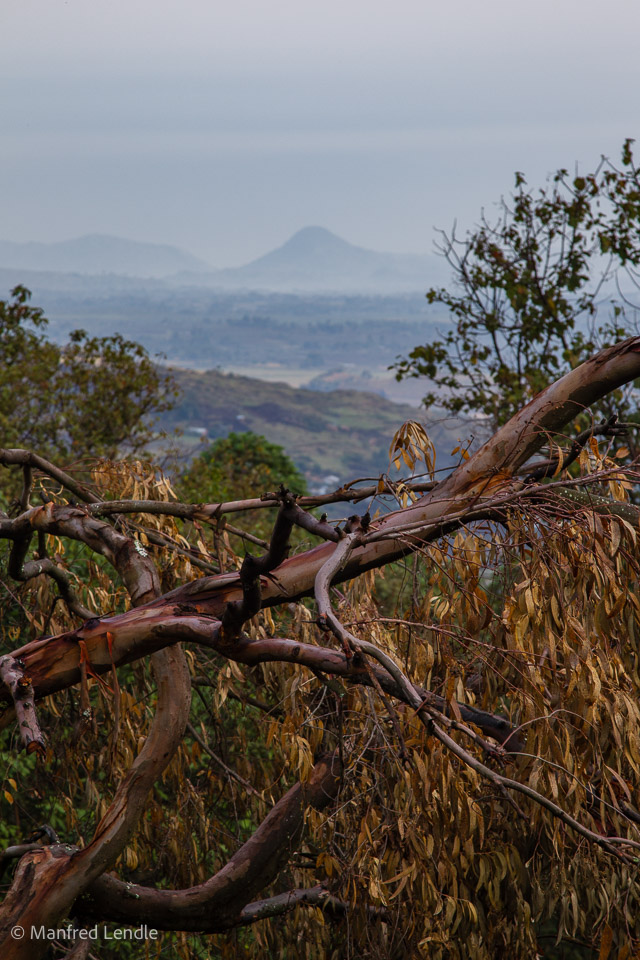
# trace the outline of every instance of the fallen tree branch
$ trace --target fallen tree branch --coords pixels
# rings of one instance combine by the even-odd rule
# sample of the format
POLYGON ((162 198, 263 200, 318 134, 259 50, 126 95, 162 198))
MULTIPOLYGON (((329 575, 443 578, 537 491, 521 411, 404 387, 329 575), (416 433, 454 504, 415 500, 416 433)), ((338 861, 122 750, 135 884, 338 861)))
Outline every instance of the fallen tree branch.
MULTIPOLYGON (((90 508, 48 503, 44 507, 28 508, 29 494, 23 495, 23 514, 14 520, 0 519, 0 535, 14 541, 23 567, 30 530, 72 537, 106 557, 120 574, 137 608, 103 620, 94 618, 75 631, 30 643, 21 651, 36 697, 72 684, 80 676, 80 640, 96 673, 155 651, 154 658, 161 693, 152 731, 89 845, 83 852, 57 845, 30 852, 21 860, 1 915, 3 934, 15 914, 27 923, 56 920, 89 885, 102 893, 100 905, 109 901, 113 913, 124 909, 125 892, 100 874, 110 867, 133 829, 148 790, 182 736, 182 705, 170 702, 188 675, 175 643, 185 639, 201 643, 238 662, 286 661, 307 665, 320 672, 342 674, 348 681, 372 684, 372 675, 356 662, 353 651, 372 657, 375 681, 415 709, 428 730, 459 759, 502 790, 520 791, 586 838, 628 863, 631 859, 621 846, 640 847, 632 840, 594 834, 540 794, 489 769, 456 742, 436 720, 440 719, 394 659, 371 643, 342 630, 346 653, 283 640, 250 641, 241 636, 240 625, 259 608, 280 604, 317 591, 324 604, 331 582, 344 581, 400 558, 455 527, 483 515, 499 520, 506 506, 522 497, 516 473, 549 436, 557 434, 575 415, 616 387, 640 375, 640 338, 634 338, 604 351, 541 393, 465 463, 416 502, 377 521, 370 535, 355 537, 345 545, 331 541, 286 560, 285 537, 273 535, 267 558, 251 559, 241 572, 203 578, 158 597, 158 576, 142 545, 93 515, 90 508), (172 664, 179 679, 170 676, 172 664)), ((148 891, 140 894, 155 920, 174 912, 171 929, 208 929, 212 899, 220 909, 214 923, 236 924, 240 911, 282 861, 282 837, 297 837, 302 821, 302 796, 290 793, 278 816, 264 822, 266 849, 244 846, 227 865, 186 900, 181 900, 182 891, 148 891), (191 928, 184 923, 190 904, 194 905, 191 928), (197 911, 206 900, 207 917, 197 911)), ((34 957, 33 945, 18 947, 5 939, 3 957, 34 957)), ((333 771, 317 774, 324 796, 333 796, 333 771)), ((199 512, 216 520, 222 505, 210 505, 199 512)), ((282 502, 277 521, 292 527, 282 502)), ((136 900, 129 914, 140 920, 140 903, 136 900)))
POLYGON ((147 923, 163 930, 191 930, 209 933, 219 932, 238 925, 242 910, 256 894, 272 882, 287 862, 303 828, 305 809, 310 806, 320 811, 334 801, 340 785, 341 769, 337 752, 317 760, 308 781, 294 785, 272 809, 251 837, 214 876, 198 886, 180 890, 159 890, 123 882, 112 876, 103 876, 94 882, 77 906, 79 914, 84 919, 105 919, 134 924, 147 923))

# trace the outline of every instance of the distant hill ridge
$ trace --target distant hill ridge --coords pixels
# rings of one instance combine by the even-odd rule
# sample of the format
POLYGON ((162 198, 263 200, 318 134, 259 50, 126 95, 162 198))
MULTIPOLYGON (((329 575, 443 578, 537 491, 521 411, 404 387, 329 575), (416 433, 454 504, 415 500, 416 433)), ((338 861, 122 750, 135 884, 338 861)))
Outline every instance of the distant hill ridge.
POLYGON ((162 279, 168 283, 228 290, 255 290, 268 292, 361 293, 381 294, 425 291, 438 272, 439 262, 436 257, 376 252, 351 244, 321 226, 310 226, 299 230, 280 247, 243 266, 216 270, 202 260, 174 246, 138 242, 101 234, 93 234, 69 240, 52 243, 0 241, 0 269, 16 270, 16 283, 21 281, 19 270, 102 277, 106 275, 162 279))
POLYGON ((414 419, 424 422, 437 451, 437 467, 449 467, 454 461, 450 452, 458 443, 460 425, 451 419, 442 420, 442 411, 420 409, 404 404, 396 404, 376 394, 350 390, 340 390, 324 393, 293 387, 281 382, 267 382, 214 370, 204 372, 173 368, 171 372, 181 392, 175 407, 162 416, 159 427, 170 432, 177 427, 185 431, 190 439, 190 453, 201 449, 199 441, 248 430, 265 436, 282 447, 304 473, 314 490, 323 484, 326 475, 333 475, 333 485, 363 476, 374 477, 389 470, 388 450, 392 438, 404 421, 414 419))
POLYGON ((96 275, 111 274, 133 277, 162 277, 184 271, 195 273, 211 272, 212 268, 202 260, 174 246, 134 241, 103 234, 90 234, 74 239, 49 243, 34 242, 18 243, 0 240, 0 266, 4 268, 96 275))

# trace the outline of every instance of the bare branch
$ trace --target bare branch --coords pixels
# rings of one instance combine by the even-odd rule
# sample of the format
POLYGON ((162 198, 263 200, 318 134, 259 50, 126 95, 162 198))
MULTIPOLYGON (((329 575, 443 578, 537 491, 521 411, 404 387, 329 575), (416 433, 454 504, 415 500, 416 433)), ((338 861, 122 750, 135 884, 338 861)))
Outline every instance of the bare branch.
POLYGON ((228 640, 236 635, 244 622, 260 611, 262 604, 261 577, 269 573, 281 564, 286 558, 290 549, 289 538, 293 524, 285 498, 277 515, 267 553, 259 559, 248 554, 244 559, 239 574, 239 578, 242 589, 242 600, 229 602, 222 616, 222 633, 228 640))
MULTIPOLYGON (((240 913, 238 925, 245 925, 254 923, 259 920, 281 916, 302 905, 319 906, 327 916, 333 919, 342 919, 353 909, 351 905, 331 895, 328 889, 322 883, 310 888, 291 890, 264 900, 256 901, 247 905, 240 913)), ((386 922, 390 922, 388 909, 368 905, 366 909, 368 917, 373 920, 377 919, 386 922)))
POLYGON ((309 805, 320 811, 334 801, 339 788, 341 771, 338 756, 334 753, 318 759, 308 780, 292 787, 273 808, 252 836, 213 877, 198 886, 182 890, 159 890, 122 882, 111 876, 103 876, 96 881, 78 906, 83 917, 96 917, 129 923, 151 923, 159 929, 197 930, 203 932, 218 932, 238 925, 241 912, 254 895, 269 885, 287 862, 303 828, 305 810, 309 805))
POLYGON ((72 476, 61 470, 49 461, 31 451, 19 448, 13 449, 0 448, 0 463, 6 466, 15 465, 36 469, 60 483, 66 489, 79 499, 87 503, 95 503, 97 495, 86 486, 77 482, 72 476))

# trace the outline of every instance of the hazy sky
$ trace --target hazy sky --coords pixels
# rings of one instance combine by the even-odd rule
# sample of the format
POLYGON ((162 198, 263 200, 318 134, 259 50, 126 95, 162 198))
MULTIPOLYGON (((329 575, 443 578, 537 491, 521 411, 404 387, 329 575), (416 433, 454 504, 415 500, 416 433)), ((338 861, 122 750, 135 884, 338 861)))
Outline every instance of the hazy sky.
POLYGON ((534 185, 559 166, 591 168, 602 153, 617 156, 624 137, 640 137, 638 41, 640 18, 639 0, 392 0, 2 0, 0 7, 1 239, 52 241, 95 231, 180 246, 220 266, 238 265, 278 245, 302 225, 321 224, 354 243, 377 250, 430 252, 436 227, 470 223, 513 185, 513 171, 522 170, 534 185))

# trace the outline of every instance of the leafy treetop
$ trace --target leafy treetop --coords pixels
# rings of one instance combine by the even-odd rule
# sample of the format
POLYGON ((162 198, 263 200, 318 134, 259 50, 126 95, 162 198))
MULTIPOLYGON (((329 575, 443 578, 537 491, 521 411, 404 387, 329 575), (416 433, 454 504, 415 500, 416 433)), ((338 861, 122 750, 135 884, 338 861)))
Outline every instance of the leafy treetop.
POLYGON ((640 170, 634 162, 631 139, 623 145, 620 167, 603 157, 593 173, 571 177, 566 169, 559 169, 538 193, 528 190, 524 176, 517 172, 512 199, 500 199, 498 220, 492 224, 483 213, 479 225, 463 240, 441 231, 441 252, 453 269, 454 289, 429 289, 427 300, 447 307, 454 323, 439 340, 418 347, 394 365, 397 378, 428 376, 434 385, 423 400, 428 404, 437 402, 450 411, 484 415, 494 428, 503 423, 550 382, 582 362, 598 348, 627 336, 624 316, 625 298, 620 292, 620 271, 625 273, 630 285, 638 286, 636 270, 640 264, 640 170), (598 316, 602 299, 609 305, 610 314, 601 323, 598 316), (615 287, 619 295, 618 302, 611 296, 615 287))
POLYGON ((47 456, 66 462, 88 456, 107 457, 140 452, 153 437, 153 418, 171 407, 175 393, 170 377, 161 373, 143 347, 117 334, 104 337, 92 337, 82 330, 72 331, 68 344, 61 346, 48 340, 43 331, 48 323, 41 309, 30 306, 30 291, 23 286, 16 286, 9 301, 0 301, 0 433, 5 447, 30 446, 47 456))
POLYGON ((263 436, 248 431, 240 433, 231 432, 227 437, 217 439, 194 460, 181 480, 181 491, 195 502, 231 500, 254 495, 256 490, 274 490, 282 484, 296 494, 307 493, 305 478, 280 446, 269 441, 263 436))

